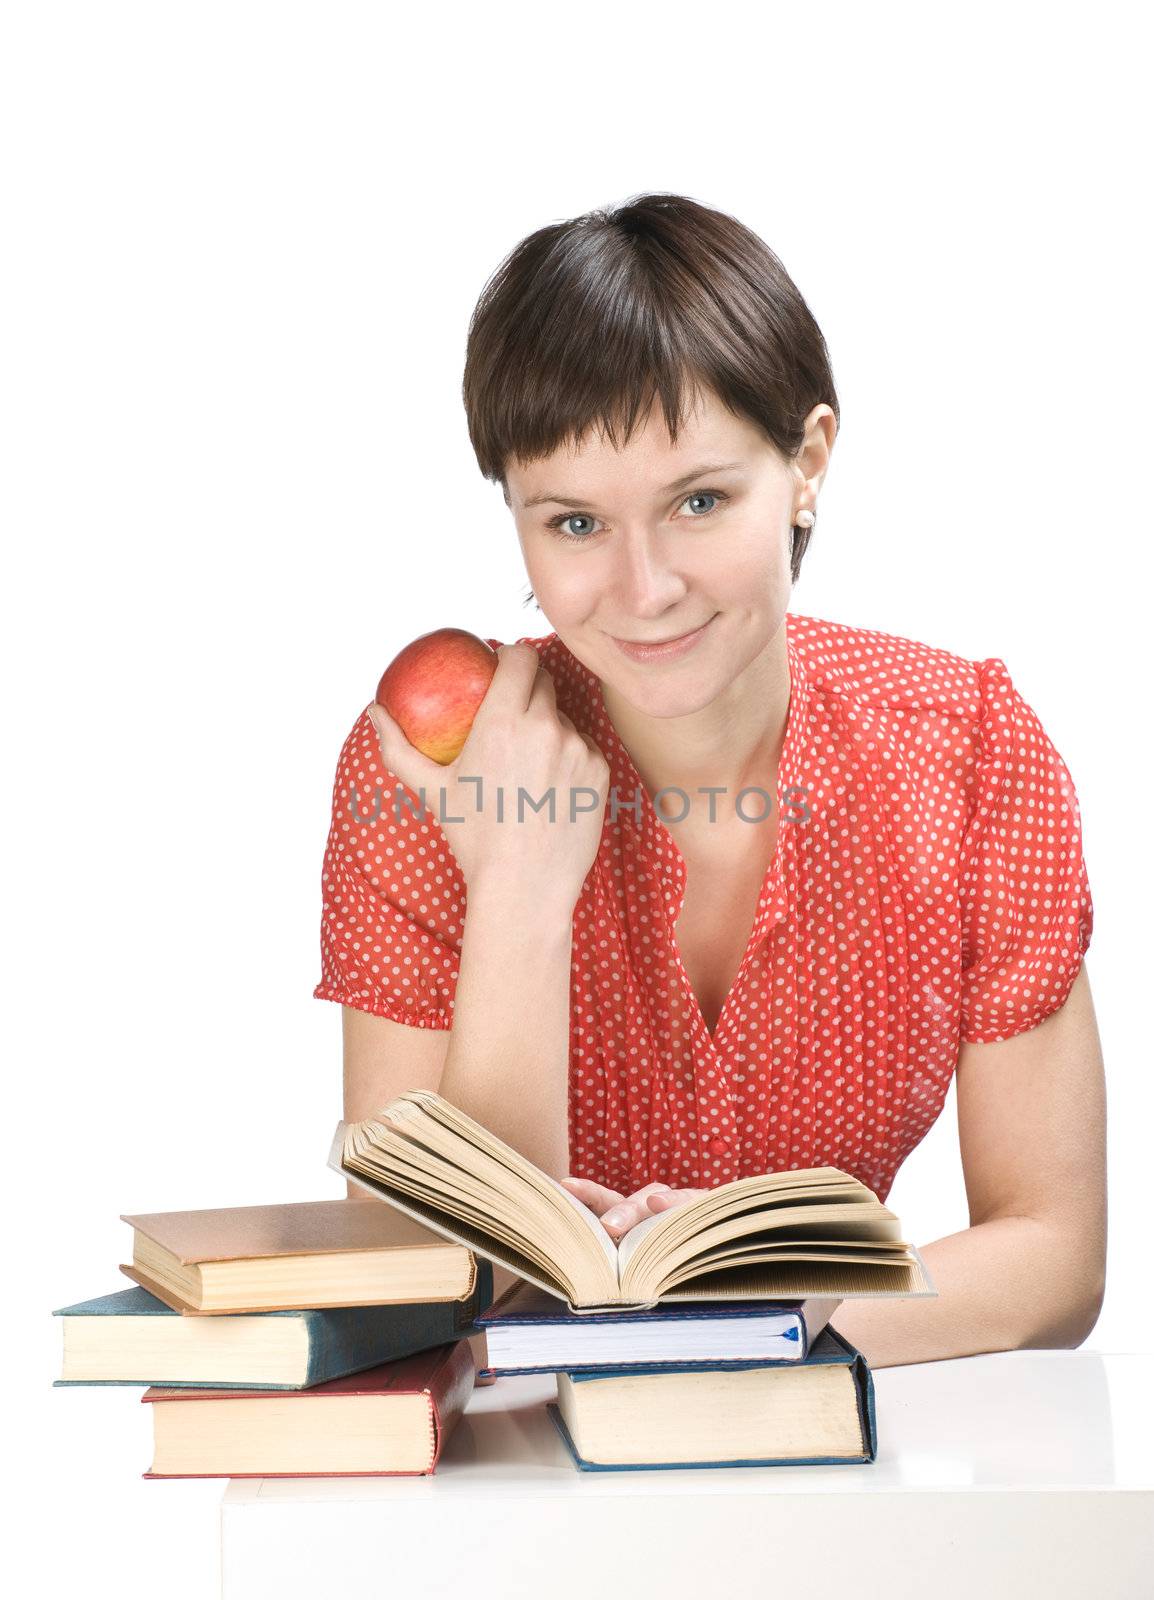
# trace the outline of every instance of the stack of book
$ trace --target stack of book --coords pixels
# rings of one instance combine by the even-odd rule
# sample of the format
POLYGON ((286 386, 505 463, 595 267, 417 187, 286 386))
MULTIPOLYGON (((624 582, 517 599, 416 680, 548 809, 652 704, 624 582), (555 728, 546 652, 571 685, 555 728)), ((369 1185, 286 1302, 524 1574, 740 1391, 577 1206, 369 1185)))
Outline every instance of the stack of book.
POLYGON ((57 1384, 145 1385, 153 1423, 154 1457, 146 1478, 430 1474, 474 1387, 476 1319, 492 1302, 491 1264, 392 1207, 339 1199, 125 1216, 134 1231, 133 1260, 119 1267, 136 1286, 57 1309, 63 1328, 63 1366, 57 1384))
POLYGON ((863 1356, 827 1323, 838 1301, 812 1299, 802 1302, 730 1302, 578 1315, 527 1283, 507 1291, 480 1319, 489 1343, 487 1374, 556 1373, 556 1400, 546 1407, 576 1465, 584 1469, 850 1463, 874 1461, 877 1447, 873 1380, 863 1356))
POLYGON ((739 1179, 644 1220, 616 1244, 591 1209, 489 1131, 433 1092, 414 1089, 360 1122, 337 1124, 328 1165, 386 1204, 347 1199, 124 1216, 133 1229, 133 1260, 120 1266, 135 1287, 61 1308, 65 1358, 59 1383, 145 1385, 155 1437, 150 1478, 427 1474, 432 1472, 475 1384, 514 1372, 555 1372, 557 1393, 548 1410, 575 1463, 582 1469, 871 1462, 877 1450, 873 1381, 865 1359, 830 1323, 844 1297, 919 1297, 935 1293, 917 1249, 902 1239, 900 1222, 863 1183, 835 1167, 794 1169, 739 1179), (515 1279, 493 1305, 494 1265, 515 1279))
POLYGON ((644 1220, 615 1245, 596 1216, 567 1190, 458 1109, 429 1091, 409 1091, 369 1119, 336 1126, 329 1166, 410 1216, 522 1278, 479 1318, 489 1349, 482 1375, 554 1371, 558 1390, 549 1412, 576 1464, 584 1469, 873 1462, 877 1447, 873 1381, 864 1357, 829 1324, 844 1297, 922 1297, 935 1293, 917 1248, 901 1239, 901 1223, 864 1184, 834 1167, 789 1170, 737 1180, 644 1220))

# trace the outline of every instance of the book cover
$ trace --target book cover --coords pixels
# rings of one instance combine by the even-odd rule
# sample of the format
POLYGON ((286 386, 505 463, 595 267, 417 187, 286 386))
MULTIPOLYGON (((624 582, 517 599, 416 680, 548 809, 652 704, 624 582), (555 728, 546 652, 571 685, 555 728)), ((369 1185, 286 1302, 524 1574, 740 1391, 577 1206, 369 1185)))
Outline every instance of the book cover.
MULTIPOLYGON (((233 1314, 212 1321, 227 1324, 231 1317, 297 1319, 305 1326, 308 1352, 305 1378, 299 1383, 274 1383, 206 1381, 151 1377, 102 1379, 57 1378, 52 1386, 65 1387, 98 1385, 283 1391, 309 1388, 447 1343, 473 1332, 476 1318, 492 1301, 492 1265, 479 1260, 474 1291, 464 1300, 369 1306, 283 1310, 233 1314)), ((174 1318, 180 1314, 139 1285, 54 1310, 53 1316, 69 1317, 174 1318)))
MULTIPOLYGON (((199 1267, 217 1263, 320 1257, 369 1251, 444 1253, 446 1286, 445 1300, 460 1299, 474 1288, 476 1258, 456 1241, 456 1252, 447 1246, 445 1238, 401 1211, 346 1199, 124 1215, 120 1218, 135 1229, 134 1261, 118 1265, 120 1271, 181 1315, 205 1316, 301 1308, 299 1300, 283 1305, 259 1304, 231 1305, 226 1308, 203 1308, 190 1304, 174 1286, 161 1280, 154 1269, 139 1259, 142 1237, 183 1267, 199 1267)), ((326 1305, 384 1303, 384 1296, 375 1302, 326 1301, 326 1305)), ((397 1304, 412 1296, 394 1296, 397 1304)))
POLYGON ((537 1286, 521 1281, 477 1316, 477 1326, 486 1331, 490 1358, 478 1376, 502 1376, 566 1370, 578 1365, 583 1371, 607 1371, 648 1359, 669 1366, 707 1369, 737 1365, 750 1360, 796 1364, 806 1359, 812 1343, 841 1302, 834 1298, 797 1301, 682 1302, 641 1310, 625 1310, 578 1314, 537 1286), (531 1363, 519 1358, 525 1350, 550 1351, 531 1363), (718 1344, 732 1338, 737 1354, 719 1354, 718 1344))
POLYGON ((144 1478, 228 1477, 232 1478, 409 1476, 428 1475, 434 1471, 445 1442, 464 1410, 473 1387, 475 1369, 470 1341, 465 1338, 308 1389, 271 1394, 268 1390, 246 1390, 151 1387, 141 1397, 141 1403, 169 1405, 253 1399, 282 1401, 290 1397, 294 1405, 306 1405, 318 1398, 422 1395, 428 1403, 429 1449, 427 1464, 418 1471, 281 1471, 190 1473, 142 1472, 144 1478))
MULTIPOLYGON (((807 1365, 840 1364, 849 1366, 852 1372, 863 1443, 862 1453, 851 1457, 814 1455, 799 1457, 730 1458, 719 1460, 607 1463, 590 1461, 580 1456, 556 1402, 548 1402, 546 1408, 575 1465, 583 1471, 691 1470, 698 1468, 766 1466, 841 1465, 869 1464, 876 1459, 877 1445, 875 1393, 872 1375, 863 1355, 832 1327, 827 1326, 818 1337, 807 1359, 807 1365)), ((669 1373, 669 1365, 630 1364, 617 1367, 617 1373, 669 1373)), ((575 1370, 567 1374, 574 1383, 596 1382, 611 1374, 575 1370)), ((777 1365, 781 1363, 749 1362, 737 1364, 743 1369, 777 1365)), ((682 1370, 702 1370, 684 1366, 682 1370)))

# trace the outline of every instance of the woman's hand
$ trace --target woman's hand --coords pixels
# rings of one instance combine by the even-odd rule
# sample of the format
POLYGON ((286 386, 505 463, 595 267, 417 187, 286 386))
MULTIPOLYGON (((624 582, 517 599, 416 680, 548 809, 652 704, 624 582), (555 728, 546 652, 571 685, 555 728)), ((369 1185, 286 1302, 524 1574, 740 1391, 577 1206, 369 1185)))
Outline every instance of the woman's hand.
POLYGON ((564 1187, 598 1215, 607 1232, 617 1242, 635 1225, 648 1217, 695 1199, 709 1191, 699 1188, 678 1190, 661 1183, 650 1184, 627 1196, 590 1180, 567 1177, 561 1180, 564 1187))
POLYGON ((446 815, 443 831, 471 894, 482 883, 495 882, 503 893, 536 904, 543 895, 559 897, 571 913, 598 852, 611 770, 598 745, 557 708, 553 680, 531 644, 501 645, 497 667, 456 761, 442 766, 411 746, 397 722, 375 701, 367 708, 378 734, 381 757, 387 769, 420 798, 439 822, 446 815), (497 816, 497 789, 502 791, 502 817, 497 816), (529 798, 519 800, 519 787, 529 798), (441 789, 447 810, 441 810, 441 789))

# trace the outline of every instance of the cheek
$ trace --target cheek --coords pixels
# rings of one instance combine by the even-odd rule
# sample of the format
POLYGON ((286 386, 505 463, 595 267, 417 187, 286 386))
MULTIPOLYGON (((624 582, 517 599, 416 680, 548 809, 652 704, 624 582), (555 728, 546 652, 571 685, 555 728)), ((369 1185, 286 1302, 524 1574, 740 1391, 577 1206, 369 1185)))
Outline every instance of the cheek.
POLYGON ((777 594, 784 582, 788 582, 788 556, 777 540, 763 533, 759 538, 731 549, 723 563, 710 565, 710 569, 699 574, 701 586, 721 601, 735 604, 777 594))
POLYGON ((556 552, 537 552, 533 560, 526 562, 527 573, 537 601, 555 625, 578 624, 595 612, 602 599, 604 584, 596 569, 601 565, 592 558, 592 552, 572 552, 562 549, 556 552))
POLYGON ((719 578, 728 594, 777 594, 783 585, 789 588, 789 536, 781 536, 775 528, 762 527, 737 543, 719 578))

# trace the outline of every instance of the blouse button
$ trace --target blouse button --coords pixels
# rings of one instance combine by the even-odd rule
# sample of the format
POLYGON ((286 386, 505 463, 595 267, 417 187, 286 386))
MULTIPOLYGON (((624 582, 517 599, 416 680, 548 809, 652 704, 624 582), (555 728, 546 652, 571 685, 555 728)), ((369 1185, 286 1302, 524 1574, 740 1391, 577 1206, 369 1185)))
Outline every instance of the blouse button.
POLYGON ((709 1154, 716 1157, 720 1157, 725 1155, 729 1152, 730 1146, 727 1140, 720 1138, 714 1138, 709 1143, 707 1147, 709 1154))

